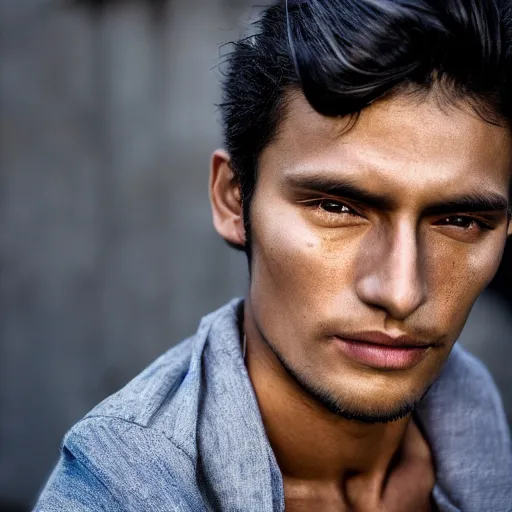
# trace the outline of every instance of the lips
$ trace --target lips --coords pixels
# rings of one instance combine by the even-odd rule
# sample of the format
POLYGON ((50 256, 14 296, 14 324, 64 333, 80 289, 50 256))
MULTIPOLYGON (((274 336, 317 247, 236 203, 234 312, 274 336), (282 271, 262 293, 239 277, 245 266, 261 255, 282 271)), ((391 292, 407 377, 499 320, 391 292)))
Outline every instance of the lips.
POLYGON ((345 334, 335 337, 335 343, 345 356, 359 364, 376 369, 385 370, 407 370, 417 366, 431 349, 433 344, 418 340, 406 335, 401 335, 397 337, 393 337, 381 332, 372 331, 353 334, 345 334))

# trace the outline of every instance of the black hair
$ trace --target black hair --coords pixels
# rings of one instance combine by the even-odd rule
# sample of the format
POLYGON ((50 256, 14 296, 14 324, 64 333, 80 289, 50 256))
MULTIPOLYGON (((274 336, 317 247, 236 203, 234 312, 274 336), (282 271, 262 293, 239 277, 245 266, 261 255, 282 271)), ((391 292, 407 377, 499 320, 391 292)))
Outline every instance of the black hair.
POLYGON ((228 57, 221 108, 226 148, 231 156, 232 167, 241 189, 248 240, 245 249, 250 258, 250 205, 255 187, 259 157, 262 151, 273 139, 286 112, 286 103, 293 89, 301 90, 313 108, 325 117, 354 116, 376 100, 400 91, 427 91, 436 86, 443 98, 454 103, 461 99, 473 108, 477 114, 490 123, 504 125, 511 121, 511 0, 283 0, 266 9, 257 24, 256 34, 234 43, 234 51, 228 57))

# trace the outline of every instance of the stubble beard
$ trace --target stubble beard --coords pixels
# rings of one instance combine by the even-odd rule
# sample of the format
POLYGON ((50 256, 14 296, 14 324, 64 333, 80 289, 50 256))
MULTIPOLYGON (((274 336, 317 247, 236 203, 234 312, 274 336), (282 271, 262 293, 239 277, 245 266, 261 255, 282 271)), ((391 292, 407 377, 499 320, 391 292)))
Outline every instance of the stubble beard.
POLYGON ((332 413, 347 420, 369 424, 388 423, 397 421, 413 413, 429 390, 430 386, 419 396, 414 398, 404 399, 401 403, 397 403, 394 407, 386 411, 382 410, 367 411, 350 406, 344 402, 342 398, 336 396, 335 392, 319 385, 311 381, 311 379, 292 368, 281 353, 264 337, 265 342, 275 355, 287 373, 299 386, 304 391, 318 403, 332 413))

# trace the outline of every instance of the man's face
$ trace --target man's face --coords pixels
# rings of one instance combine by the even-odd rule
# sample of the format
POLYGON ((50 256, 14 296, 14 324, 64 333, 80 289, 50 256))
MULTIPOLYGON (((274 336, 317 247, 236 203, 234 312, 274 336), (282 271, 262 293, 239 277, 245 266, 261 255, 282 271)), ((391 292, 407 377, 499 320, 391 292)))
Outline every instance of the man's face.
POLYGON ((251 212, 252 264, 250 303, 257 330, 296 379, 327 405, 347 415, 369 420, 388 420, 408 411, 433 383, 463 327, 474 301, 495 274, 502 256, 508 230, 507 207, 512 154, 510 130, 485 123, 468 108, 440 107, 433 93, 420 100, 399 96, 377 103, 363 111, 354 127, 346 133, 347 120, 325 118, 313 111, 301 94, 294 94, 276 140, 262 152, 251 212))

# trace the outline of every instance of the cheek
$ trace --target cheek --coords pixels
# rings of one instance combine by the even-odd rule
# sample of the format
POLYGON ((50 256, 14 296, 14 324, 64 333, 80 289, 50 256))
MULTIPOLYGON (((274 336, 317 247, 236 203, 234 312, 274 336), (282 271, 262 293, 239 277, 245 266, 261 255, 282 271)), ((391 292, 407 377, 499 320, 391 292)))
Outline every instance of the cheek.
POLYGON ((429 256, 425 262, 426 279, 428 284, 428 302, 430 306, 427 310, 439 324, 445 326, 445 331, 455 331, 459 332, 462 328, 476 299, 493 278, 499 266, 503 250, 503 245, 500 238, 491 238, 485 243, 479 244, 457 245, 450 241, 431 250, 429 256))
POLYGON ((353 258, 351 254, 356 253, 355 244, 351 244, 349 240, 340 240, 334 235, 330 236, 311 227, 295 208, 272 209, 260 210, 254 208, 252 217, 253 265, 251 288, 252 294, 275 304, 275 308, 281 310, 285 307, 290 310, 308 312, 314 311, 318 313, 323 309, 328 310, 333 299, 343 294, 348 288, 352 280, 353 258))

